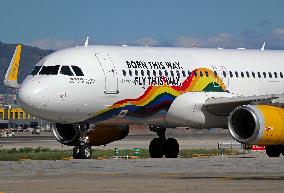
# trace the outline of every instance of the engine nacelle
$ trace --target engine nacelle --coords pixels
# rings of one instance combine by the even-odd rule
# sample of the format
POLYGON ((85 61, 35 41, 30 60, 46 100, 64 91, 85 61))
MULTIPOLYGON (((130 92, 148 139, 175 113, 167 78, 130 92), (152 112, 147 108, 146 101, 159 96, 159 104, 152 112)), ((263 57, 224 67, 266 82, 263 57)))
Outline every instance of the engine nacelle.
MULTIPOLYGON (((112 126, 102 125, 100 126, 98 125, 86 133, 86 136, 90 145, 93 146, 105 145, 114 141, 120 140, 124 138, 128 135, 129 131, 129 126, 116 126, 110 125, 112 126)), ((65 145, 71 146, 75 146, 79 144, 80 132, 77 125, 67 124, 56 124, 56 127, 53 128, 53 133, 57 140, 61 143, 65 145)))
POLYGON ((114 126, 116 125, 111 126, 105 125, 100 125, 102 126, 97 126, 93 129, 88 132, 87 134, 89 142, 90 145, 94 146, 105 145, 114 141, 120 140, 125 138, 128 135, 129 131, 129 126, 114 126))
POLYGON ((242 106, 235 109, 230 115, 228 120, 228 124, 229 130, 231 134, 234 139, 241 143, 247 144, 266 145, 273 145, 284 144, 284 109, 282 108, 266 105, 248 105, 246 106, 242 106))
POLYGON ((53 133, 59 143, 70 146, 74 146, 78 144, 79 143, 80 133, 77 126, 76 126, 72 124, 56 124, 52 129, 53 133))

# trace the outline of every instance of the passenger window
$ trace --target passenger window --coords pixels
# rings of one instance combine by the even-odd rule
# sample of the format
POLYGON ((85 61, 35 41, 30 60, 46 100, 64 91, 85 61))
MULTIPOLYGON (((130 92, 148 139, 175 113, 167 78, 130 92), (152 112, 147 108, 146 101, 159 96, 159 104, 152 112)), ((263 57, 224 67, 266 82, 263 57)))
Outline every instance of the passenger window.
POLYGON ((226 78, 226 72, 224 70, 223 73, 224 78, 226 78))
POLYGON ((272 73, 270 72, 268 74, 270 79, 271 77, 272 79, 272 73))
POLYGON ((60 71, 60 75, 61 74, 69 76, 73 76, 73 74, 69 67, 70 66, 62 66, 60 71))
POLYGON ((244 78, 244 74, 241 70, 241 77, 244 78))
POLYGON ((33 76, 38 74, 38 73, 42 67, 43 66, 35 66, 31 72, 28 74, 33 76))
POLYGON ((139 71, 135 70, 135 76, 138 76, 138 72, 139 71))
POLYGON ((239 76, 237 71, 235 71, 236 78, 240 77, 239 76))
POLYGON ((205 71, 206 78, 207 77, 209 77, 209 75, 208 71, 205 71))
POLYGON ((150 70, 147 70, 147 75, 150 76, 151 74, 150 75, 150 70))
POLYGON ((252 74, 253 78, 255 78, 255 73, 253 71, 252 74))
POLYGON ((123 76, 126 76, 126 71, 124 70, 122 70, 123 74, 123 76))
POLYGON ((250 76, 249 72, 247 70, 246 72, 247 78, 251 77, 250 76))
POLYGON ((77 66, 71 66, 77 77, 78 76, 84 76, 83 72, 82 72, 81 68, 80 68, 77 66))
POLYGON ((264 71, 263 74, 264 78, 266 78, 266 73, 264 71))
POLYGON ((56 66, 43 66, 40 71, 39 74, 40 75, 57 75, 58 73, 58 71, 60 66, 58 65, 54 65, 56 66))
POLYGON ((161 70, 159 70, 159 74, 161 78, 163 75, 161 70))
POLYGON ((141 75, 144 76, 144 72, 145 71, 141 70, 141 75))
POLYGON ((132 72, 133 71, 129 70, 129 75, 132 76, 132 72))
POLYGON ((232 71, 229 71, 230 77, 233 78, 233 74, 232 71))
POLYGON ((197 77, 197 73, 198 72, 194 71, 194 76, 197 77))
POLYGON ((214 76, 217 77, 217 73, 218 72, 214 71, 214 76))
POLYGON ((180 72, 178 71, 176 71, 177 77, 180 77, 180 72))
POLYGON ((203 77, 203 74, 201 70, 200 73, 200 77, 203 77))
POLYGON ((174 77, 174 72, 171 70, 170 72, 172 77, 174 77))
POLYGON ((258 76, 258 78, 261 78, 261 73, 259 72, 257 72, 258 76))
POLYGON ((183 77, 186 77, 186 74, 184 70, 182 70, 183 77))
POLYGON ((277 72, 274 72, 274 75, 276 79, 277 77, 277 72))
POLYGON ((168 74, 167 70, 165 70, 165 71, 165 75, 167 78, 168 74))
POLYGON ((280 72, 280 78, 283 78, 283 74, 284 73, 280 72))

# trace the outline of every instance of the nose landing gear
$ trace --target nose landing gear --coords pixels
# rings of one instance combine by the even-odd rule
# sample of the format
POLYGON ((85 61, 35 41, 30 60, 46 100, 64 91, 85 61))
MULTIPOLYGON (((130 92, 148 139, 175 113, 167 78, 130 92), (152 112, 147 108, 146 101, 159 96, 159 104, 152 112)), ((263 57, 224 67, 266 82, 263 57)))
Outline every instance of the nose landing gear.
POLYGON ((76 159, 90 159, 92 154, 92 150, 90 145, 86 144, 82 144, 84 145, 75 146, 73 149, 73 158, 76 159))
POLYGON ((160 138, 154 138, 150 143, 149 147, 149 151, 151 158, 161 158, 165 155, 166 158, 177 158, 179 151, 179 145, 176 139, 172 138, 170 138, 166 139, 165 134, 166 129, 165 128, 151 127, 150 126, 150 130, 154 132, 156 132, 159 137, 160 138))
POLYGON ((73 149, 73 158, 76 159, 90 159, 92 155, 92 152, 91 145, 89 145, 88 137, 86 136, 87 130, 88 132, 89 126, 87 125, 84 126, 86 127, 83 127, 79 125, 78 128, 78 129, 80 136, 79 141, 79 145, 76 145, 73 149))

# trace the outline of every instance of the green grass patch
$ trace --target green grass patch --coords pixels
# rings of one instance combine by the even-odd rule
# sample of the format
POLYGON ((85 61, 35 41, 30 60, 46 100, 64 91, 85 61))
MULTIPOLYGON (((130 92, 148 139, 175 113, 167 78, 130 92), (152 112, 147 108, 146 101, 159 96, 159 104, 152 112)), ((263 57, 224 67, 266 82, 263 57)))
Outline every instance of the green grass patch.
POLYGON ((69 150, 60 150, 45 148, 37 147, 39 148, 25 148, 15 149, 17 148, 9 149, 0 149, 0 161, 18 161, 23 159, 40 160, 61 160, 65 157, 69 157, 72 156, 72 152, 69 150))
MULTIPOLYGON (((39 147, 37 148, 33 148, 25 147, 27 148, 0 149, 0 161, 17 161, 25 159, 36 160, 62 160, 67 157, 72 157, 72 150, 62 150, 46 148, 39 147)), ((180 157, 185 158, 191 158, 197 156, 195 155, 210 156, 219 155, 220 151, 217 149, 208 149, 210 150, 202 149, 181 149, 180 152, 180 157)), ((100 157, 104 157, 111 158, 115 155, 115 151, 110 149, 111 150, 99 150, 94 148, 93 151, 92 158, 95 159, 100 157)), ((124 156, 128 155, 131 156, 135 155, 134 153, 134 149, 130 150, 123 149, 119 151, 119 156, 124 156)), ((140 149, 140 153, 139 158, 150 158, 149 154, 148 149, 140 149)), ((230 150, 225 150, 224 153, 225 155, 235 153, 238 151, 230 150)))

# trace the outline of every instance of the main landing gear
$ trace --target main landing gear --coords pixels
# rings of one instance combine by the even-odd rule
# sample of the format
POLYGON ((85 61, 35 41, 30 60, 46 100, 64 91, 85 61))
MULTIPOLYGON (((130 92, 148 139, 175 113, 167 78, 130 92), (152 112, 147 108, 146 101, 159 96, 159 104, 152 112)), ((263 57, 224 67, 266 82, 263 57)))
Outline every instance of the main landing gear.
POLYGON ((179 145, 176 139, 172 138, 170 138, 166 139, 165 134, 166 129, 165 128, 151 127, 150 126, 150 130, 157 133, 157 134, 159 138, 155 138, 150 142, 149 149, 150 156, 153 158, 161 158, 165 155, 166 158, 177 158, 177 157, 179 153, 179 145))
POLYGON ((266 154, 270 157, 279 157, 282 152, 282 155, 284 155, 284 146, 282 145, 272 145, 270 146, 266 146, 266 154))
POLYGON ((86 136, 87 130, 88 132, 89 126, 87 125, 83 126, 79 125, 78 127, 78 131, 80 135, 78 146, 77 144, 73 149, 73 158, 76 159, 90 159, 92 155, 92 152, 91 145, 89 145, 88 137, 86 136))

